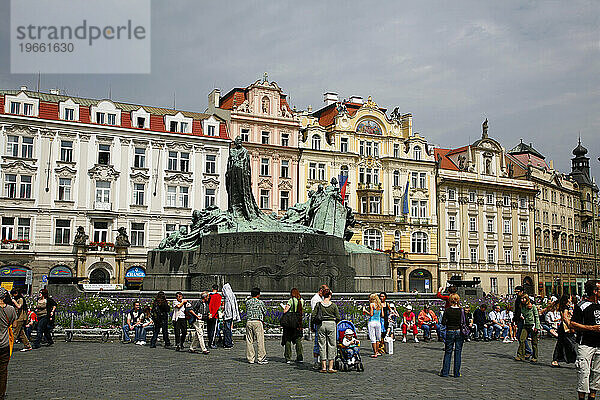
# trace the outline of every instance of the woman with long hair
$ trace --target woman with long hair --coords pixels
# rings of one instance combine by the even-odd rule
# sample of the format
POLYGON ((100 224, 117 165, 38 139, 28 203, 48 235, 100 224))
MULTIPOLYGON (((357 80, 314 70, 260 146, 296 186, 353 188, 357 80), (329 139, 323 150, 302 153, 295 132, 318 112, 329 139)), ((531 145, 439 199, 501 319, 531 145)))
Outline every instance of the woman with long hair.
POLYGON ((38 303, 36 308, 39 322, 38 323, 38 332, 37 337, 33 345, 34 349, 40 348, 41 344, 42 336, 46 339, 47 346, 51 346, 54 342, 51 333, 54 326, 55 315, 57 304, 52 297, 49 296, 48 290, 44 288, 40 290, 38 303))
POLYGON ((163 291, 159 291, 156 296, 152 304, 152 318, 154 325, 154 329, 150 344, 150 348, 155 348, 159 333, 162 329, 164 343, 164 347, 171 347, 168 331, 168 324, 170 308, 165 295, 163 291))
POLYGON ((299 290, 296 288, 292 288, 290 294, 291 296, 284 308, 284 314, 289 312, 289 320, 292 324, 283 327, 282 344, 285 348, 284 355, 287 364, 292 364, 292 344, 295 344, 296 358, 296 363, 302 363, 303 359, 302 336, 303 338, 303 313, 304 301, 301 297, 299 290))
POLYGON ((372 345, 373 351, 371 357, 375 358, 380 355, 379 350, 379 343, 381 339, 382 328, 381 321, 383 306, 381 302, 380 298, 376 293, 372 293, 369 297, 369 308, 365 313, 369 315, 368 326, 369 337, 372 345))
POLYGON ((450 363, 454 351, 454 377, 459 377, 462 358, 462 350, 464 339, 461 330, 461 325, 467 320, 463 309, 459 307, 460 296, 456 293, 451 293, 448 300, 450 306, 445 309, 442 319, 442 323, 446 328, 446 332, 444 340, 445 346, 444 350, 443 365, 439 376, 448 377, 450 370, 450 363))
POLYGON ((11 290, 11 294, 13 298, 13 304, 16 309, 17 313, 17 318, 13 325, 13 329, 14 337, 20 339, 24 346, 21 350, 23 352, 27 351, 32 350, 32 347, 25 332, 24 326, 28 321, 28 306, 26 301, 22 293, 21 289, 15 288, 11 290))
POLYGON ((560 313, 561 321, 558 327, 558 336, 553 355, 553 360, 551 365, 554 367, 560 367, 559 362, 574 363, 576 358, 577 345, 575 339, 575 333, 569 327, 572 315, 571 306, 572 308, 572 296, 568 295, 563 295, 558 301, 557 311, 560 313))

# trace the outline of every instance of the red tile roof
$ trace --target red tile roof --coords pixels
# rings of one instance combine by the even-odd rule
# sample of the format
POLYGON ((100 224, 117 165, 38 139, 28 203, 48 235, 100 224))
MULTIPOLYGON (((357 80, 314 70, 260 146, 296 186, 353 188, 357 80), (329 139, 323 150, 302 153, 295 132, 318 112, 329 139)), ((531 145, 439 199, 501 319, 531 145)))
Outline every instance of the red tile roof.
MULTIPOLYGON (((434 151, 435 160, 440 162, 440 168, 449 170, 453 170, 458 171, 458 166, 447 156, 450 154, 456 153, 458 149, 453 150, 451 149, 435 148, 434 151)), ((465 146, 460 149, 465 149, 469 146, 465 146)))

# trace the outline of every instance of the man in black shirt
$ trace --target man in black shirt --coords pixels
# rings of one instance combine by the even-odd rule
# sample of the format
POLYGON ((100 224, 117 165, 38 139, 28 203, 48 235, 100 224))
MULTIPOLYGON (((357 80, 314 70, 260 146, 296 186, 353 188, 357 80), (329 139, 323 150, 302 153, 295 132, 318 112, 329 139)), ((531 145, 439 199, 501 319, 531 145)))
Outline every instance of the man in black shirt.
MULTIPOLYGON (((475 310, 473 316, 473 320, 477 327, 478 335, 482 332, 484 341, 489 341, 489 337, 491 336, 491 332, 490 328, 487 323, 487 318, 486 314, 487 304, 481 304, 479 308, 475 310)), ((475 339, 478 340, 477 336, 475 339)))
POLYGON ((587 399, 595 399, 596 391, 600 389, 600 304, 597 303, 600 299, 600 281, 596 280, 588 280, 584 286, 586 297, 579 303, 575 306, 570 325, 571 328, 579 332, 578 337, 578 344, 576 364, 578 380, 577 388, 579 399, 585 399, 586 394, 589 394, 587 399))
MULTIPOLYGON (((514 307, 514 313, 513 320, 517 327, 516 337, 519 338, 524 325, 524 320, 522 316, 521 309, 521 299, 524 293, 524 289, 523 286, 518 286, 514 289, 516 296, 514 307)), ((529 359, 531 357, 532 351, 529 344, 529 340, 525 340, 525 359, 529 359)))

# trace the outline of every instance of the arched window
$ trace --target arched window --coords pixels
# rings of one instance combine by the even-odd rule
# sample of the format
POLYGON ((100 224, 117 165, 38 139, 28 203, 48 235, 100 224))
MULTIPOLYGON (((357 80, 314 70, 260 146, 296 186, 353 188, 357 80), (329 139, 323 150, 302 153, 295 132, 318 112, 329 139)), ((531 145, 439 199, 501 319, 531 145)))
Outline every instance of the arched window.
POLYGON ((413 150, 414 160, 420 161, 422 157, 422 153, 421 148, 420 146, 415 146, 413 150))
POLYGON ((400 174, 398 170, 394 170, 393 175, 393 186, 400 186, 400 174))
POLYGON ((103 268, 95 268, 90 274, 89 278, 89 282, 93 284, 103 284, 110 283, 110 276, 107 270, 103 268))
POLYGON ((428 253, 428 235, 423 232, 415 232, 412 234, 411 245, 411 253, 428 253))
POLYGON ((369 229, 364 232, 363 240, 364 244, 364 245, 372 249, 381 249, 382 247, 382 236, 380 231, 375 229, 369 229))
POLYGON ((401 248, 401 232, 399 231, 395 231, 394 238, 394 251, 399 252, 401 248))
POLYGON ((262 112, 265 114, 269 114, 270 112, 270 101, 268 97, 266 96, 264 96, 262 100, 262 112))
POLYGON ((319 135, 315 134, 312 137, 312 149, 315 150, 320 150, 321 139, 319 135))

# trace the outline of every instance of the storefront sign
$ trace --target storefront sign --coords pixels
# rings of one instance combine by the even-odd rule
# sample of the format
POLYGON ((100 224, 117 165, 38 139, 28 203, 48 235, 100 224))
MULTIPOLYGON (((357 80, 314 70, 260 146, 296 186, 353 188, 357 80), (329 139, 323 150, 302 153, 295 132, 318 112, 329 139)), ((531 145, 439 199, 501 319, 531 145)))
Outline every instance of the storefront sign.
POLYGON ((125 277, 128 278, 144 278, 145 276, 145 272, 143 268, 139 267, 135 266, 137 267, 132 267, 127 270, 125 277))
POLYGON ((56 266, 51 269, 49 273, 50 277, 72 277, 72 272, 70 268, 66 266, 56 266))
POLYGON ((3 277, 20 277, 25 278, 28 270, 30 269, 25 267, 19 266, 7 266, 0 269, 0 278, 3 277))
POLYGON ((89 291, 110 290, 123 290, 123 285, 121 284, 83 284, 83 289, 89 291))

